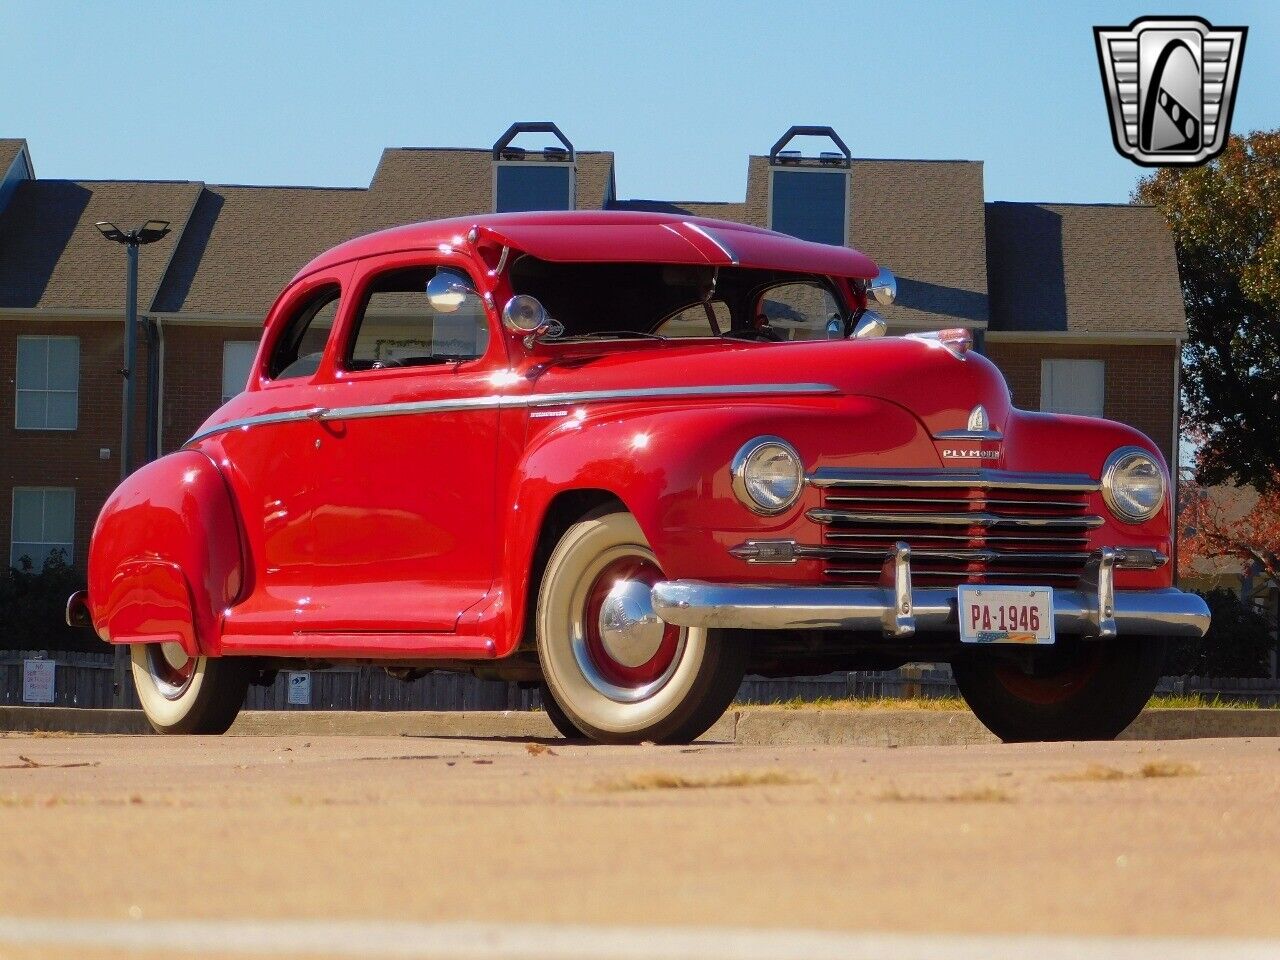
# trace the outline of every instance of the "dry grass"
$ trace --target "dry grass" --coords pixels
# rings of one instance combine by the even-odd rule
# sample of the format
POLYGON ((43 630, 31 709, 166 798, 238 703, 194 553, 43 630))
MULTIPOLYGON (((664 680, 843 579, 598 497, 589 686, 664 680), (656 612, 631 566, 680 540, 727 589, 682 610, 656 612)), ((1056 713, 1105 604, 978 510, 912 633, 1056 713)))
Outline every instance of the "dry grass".
POLYGON ((933 795, 906 793, 895 787, 891 787, 877 796, 876 800, 892 802, 999 803, 1011 802, 1016 798, 1008 791, 996 786, 976 786, 949 793, 933 795))
MULTIPOLYGON (((830 710, 964 711, 968 709, 964 700, 958 696, 898 698, 893 697, 843 698, 824 697, 808 700, 799 697, 767 704, 735 704, 741 709, 830 710)), ((1198 694, 1171 694, 1152 697, 1147 709, 1228 709, 1239 710, 1280 709, 1280 706, 1263 706, 1255 700, 1226 700, 1217 695, 1210 697, 1198 694)))
POLYGON ((1265 706, 1254 700, 1227 700, 1216 694, 1210 698, 1200 694, 1170 694, 1154 696, 1148 704, 1148 708, 1163 709, 1200 709, 1204 708, 1244 710, 1279 709, 1280 705, 1274 706, 1265 706))
POLYGON ((1099 764, 1091 764, 1082 771, 1054 776, 1052 780, 1064 782, 1094 782, 1176 777, 1197 775, 1199 771, 1194 765, 1182 761, 1162 759, 1146 762, 1134 772, 1128 773, 1115 768, 1099 764))
POLYGON ((1100 764, 1091 764, 1081 771, 1054 776, 1050 779, 1061 781, 1111 781, 1124 779, 1126 775, 1122 770, 1100 764))
POLYGON ((789 700, 757 705, 739 704, 740 707, 750 708, 796 710, 806 709, 829 710, 905 710, 928 711, 955 711, 968 709, 966 703, 960 697, 936 697, 902 698, 883 697, 873 698, 835 698, 825 697, 807 701, 799 697, 789 700))
POLYGON ((720 773, 690 775, 661 771, 635 773, 617 779, 601 782, 597 788, 607 792, 624 792, 641 791, 803 785, 812 782, 809 778, 783 771, 769 770, 753 771, 731 771, 720 773))
POLYGON ((1145 778, 1165 778, 1189 776, 1196 776, 1199 772, 1198 767, 1182 761, 1167 759, 1145 762, 1139 769, 1138 776, 1145 778))

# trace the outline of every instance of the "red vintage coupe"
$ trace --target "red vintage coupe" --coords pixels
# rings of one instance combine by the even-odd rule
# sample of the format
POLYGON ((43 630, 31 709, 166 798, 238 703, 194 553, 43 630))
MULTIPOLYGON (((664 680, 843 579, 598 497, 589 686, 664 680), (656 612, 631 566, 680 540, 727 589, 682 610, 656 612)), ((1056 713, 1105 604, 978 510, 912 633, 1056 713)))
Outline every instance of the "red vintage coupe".
POLYGON ((1133 720, 1155 687, 1168 638, 1203 635, 1209 614, 1201 598, 1174 589, 1168 468, 1148 437, 1114 422, 1014 410, 1004 379, 961 329, 889 338, 873 306, 892 302, 897 283, 863 254, 733 223, 630 211, 479 216, 396 228, 346 242, 305 266, 272 307, 248 384, 180 449, 137 471, 107 500, 92 537, 88 590, 71 598, 67 618, 131 649, 134 677, 147 717, 163 733, 223 732, 241 707, 248 683, 288 664, 376 663, 407 679, 440 668, 542 685, 549 713, 562 733, 611 742, 686 741, 706 731, 731 701, 746 671, 775 677, 946 660, 979 719, 1004 739, 1111 738, 1133 720))

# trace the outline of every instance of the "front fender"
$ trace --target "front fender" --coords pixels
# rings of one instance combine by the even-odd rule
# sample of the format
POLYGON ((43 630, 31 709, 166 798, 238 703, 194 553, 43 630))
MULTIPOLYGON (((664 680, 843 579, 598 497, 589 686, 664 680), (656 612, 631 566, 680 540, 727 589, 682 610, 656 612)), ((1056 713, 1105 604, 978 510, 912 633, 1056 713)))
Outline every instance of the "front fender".
POLYGON ((107 500, 95 525, 88 558, 88 604, 94 629, 111 643, 179 642, 189 654, 219 654, 221 613, 238 598, 244 586, 242 540, 230 493, 215 463, 198 451, 178 451, 143 467, 126 479, 107 500))
MULTIPOLYGON (((804 510, 817 504, 815 491, 807 488, 798 505, 779 518, 762 517, 746 509, 733 495, 729 465, 738 448, 757 435, 778 435, 794 445, 809 472, 821 466, 937 465, 937 454, 917 418, 896 405, 867 397, 834 397, 790 402, 737 401, 721 405, 636 405, 589 413, 573 412, 549 423, 530 420, 530 437, 506 495, 510 510, 504 535, 503 592, 511 605, 508 653, 522 631, 536 545, 550 504, 564 492, 593 490, 611 493, 635 516, 668 578, 753 580, 753 570, 727 552, 730 547, 752 537, 813 537, 813 523, 804 517, 804 510)), ((803 576, 783 566, 769 569, 770 582, 803 576)))

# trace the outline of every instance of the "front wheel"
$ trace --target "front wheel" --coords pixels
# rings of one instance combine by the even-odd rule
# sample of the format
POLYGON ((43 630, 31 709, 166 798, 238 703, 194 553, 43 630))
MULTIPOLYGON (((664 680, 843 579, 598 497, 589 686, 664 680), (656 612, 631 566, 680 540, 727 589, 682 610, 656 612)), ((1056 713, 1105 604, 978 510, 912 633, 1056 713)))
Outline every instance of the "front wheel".
POLYGON ((743 642, 722 632, 668 625, 654 614, 649 600, 650 587, 664 576, 636 520, 626 512, 609 512, 588 517, 569 528, 549 558, 537 599, 537 636, 539 656, 547 691, 571 726, 590 738, 605 743, 688 742, 705 732, 732 702, 744 675, 747 651, 743 642))
POLYGON ((1167 641, 1150 637, 1080 642, 1038 653, 1028 664, 1020 665, 978 651, 951 664, 961 694, 980 721, 1004 742, 1114 739, 1136 719, 1154 691, 1164 668, 1167 641))
POLYGON ((135 686, 145 715, 156 732, 164 734, 222 734, 231 726, 243 704, 250 678, 249 664, 241 658, 188 656, 178 643, 132 644, 130 650, 135 686))

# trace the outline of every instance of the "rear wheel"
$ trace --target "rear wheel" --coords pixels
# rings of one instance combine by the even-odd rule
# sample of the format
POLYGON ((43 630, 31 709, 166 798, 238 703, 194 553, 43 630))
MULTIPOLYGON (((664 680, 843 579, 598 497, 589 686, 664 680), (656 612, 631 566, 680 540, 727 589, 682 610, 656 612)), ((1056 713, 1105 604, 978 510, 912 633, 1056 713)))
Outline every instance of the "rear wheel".
POLYGON ((538 597, 537 628, 539 656, 548 694, 573 728, 595 740, 612 743, 688 742, 706 731, 731 703, 743 678, 747 652, 742 642, 721 632, 667 625, 652 612, 648 589, 664 576, 638 524, 629 513, 615 512, 588 517, 568 529, 548 560, 538 597))
POLYGON ((980 652, 957 661, 951 666, 961 694, 980 721, 1004 742, 1114 739, 1138 716, 1154 691, 1163 670, 1167 644, 1163 638, 1131 638, 1106 641, 1081 642, 1039 654, 1025 667, 980 652))
POLYGON ((221 734, 229 728, 242 707, 251 675, 248 662, 240 658, 189 656, 178 643, 132 644, 130 649, 134 681, 143 710, 153 728, 161 734, 221 734))

